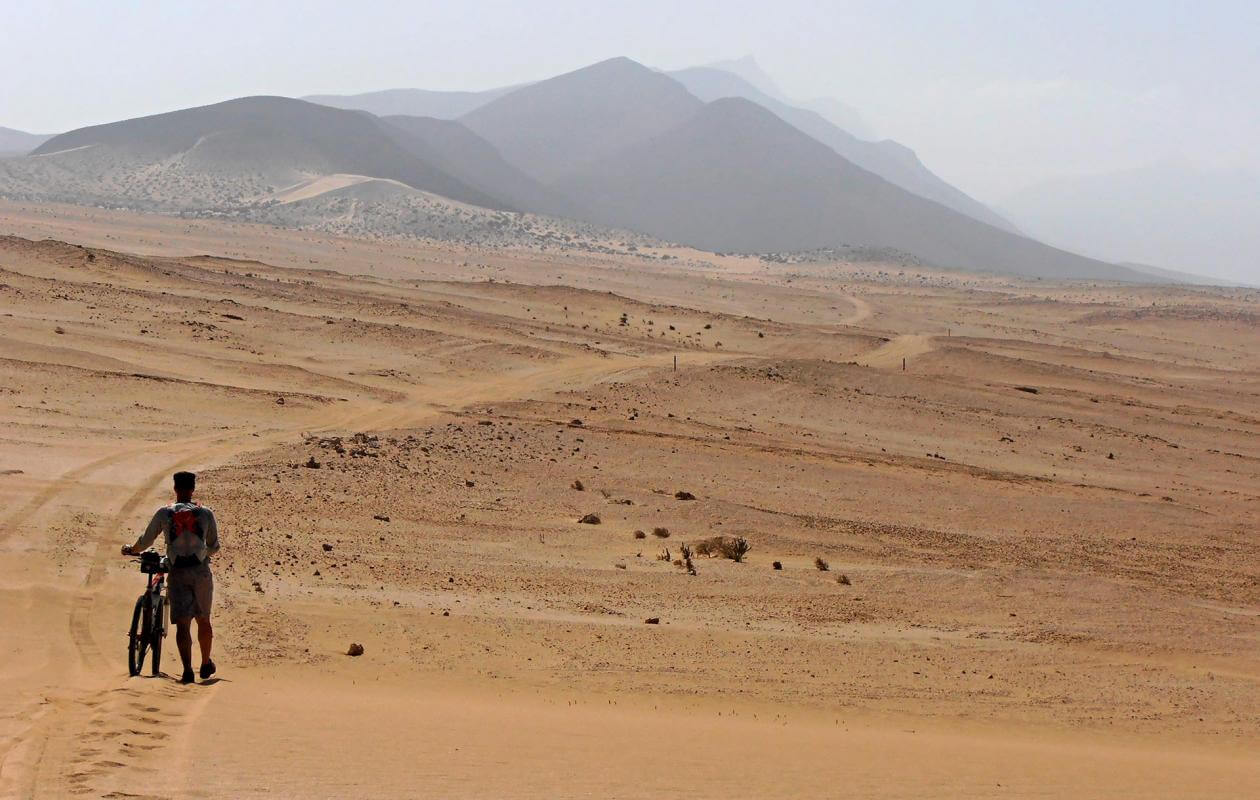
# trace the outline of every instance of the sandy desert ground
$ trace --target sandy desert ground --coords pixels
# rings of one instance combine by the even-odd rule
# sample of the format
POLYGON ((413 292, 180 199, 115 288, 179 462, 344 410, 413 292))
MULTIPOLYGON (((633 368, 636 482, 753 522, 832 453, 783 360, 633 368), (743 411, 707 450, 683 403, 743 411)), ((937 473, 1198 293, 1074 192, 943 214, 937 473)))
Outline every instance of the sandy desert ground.
POLYGON ((0 797, 1004 797, 1260 797, 1260 291, 1026 281, 874 263, 785 265, 678 250, 674 260, 345 238, 252 225, 0 202, 0 640, 0 797), (199 498, 217 511, 225 549, 215 560, 217 680, 194 686, 125 674, 125 628, 142 577, 117 551, 167 498, 170 472, 199 470, 199 498), (752 544, 744 563, 697 555, 695 576, 672 563, 683 547, 720 535, 752 544))

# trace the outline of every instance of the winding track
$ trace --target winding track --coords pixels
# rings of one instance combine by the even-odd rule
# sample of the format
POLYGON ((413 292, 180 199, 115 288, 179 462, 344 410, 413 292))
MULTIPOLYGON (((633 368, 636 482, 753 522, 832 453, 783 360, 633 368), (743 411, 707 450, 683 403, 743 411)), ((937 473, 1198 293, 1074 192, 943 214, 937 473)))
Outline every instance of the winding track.
MULTIPOLYGON (((183 691, 167 682, 130 681, 118 670, 120 647, 98 641, 92 625, 101 612, 106 567, 144 502, 158 492, 173 471, 225 463, 242 454, 280 444, 304 432, 393 429, 418 425, 437 414, 486 402, 519 399, 537 393, 589 386, 630 370, 668 366, 674 352, 640 356, 584 355, 509 373, 474 384, 460 383, 412 390, 405 401, 393 403, 361 401, 331 418, 319 409, 279 429, 202 435, 165 443, 128 447, 69 469, 7 518, 0 529, 0 541, 16 536, 43 508, 96 498, 90 479, 127 463, 151 470, 139 488, 114 506, 109 524, 99 527, 90 564, 70 602, 67 633, 79 663, 56 667, 64 673, 76 667, 86 678, 78 686, 39 703, 30 697, 28 728, 0 754, 0 797, 110 796, 125 774, 133 787, 136 775, 148 774, 179 754, 188 754, 196 722, 219 689, 205 686, 190 704, 183 691), (114 756, 104 759, 101 753, 117 744, 114 756), (18 753, 26 755, 22 764, 12 757, 18 753)), ((723 360, 737 356, 686 352, 691 362, 723 360)), ((171 780, 189 768, 176 763, 171 780)))

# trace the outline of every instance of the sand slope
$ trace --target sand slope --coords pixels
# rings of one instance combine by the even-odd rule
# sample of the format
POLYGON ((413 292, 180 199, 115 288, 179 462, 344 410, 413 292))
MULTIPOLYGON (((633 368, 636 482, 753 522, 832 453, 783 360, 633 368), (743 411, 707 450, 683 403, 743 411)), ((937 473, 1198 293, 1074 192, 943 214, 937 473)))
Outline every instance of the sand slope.
POLYGON ((344 238, 228 223, 1 204, 0 247, 2 413, 0 426, 0 632, 11 654, 0 662, 0 796, 547 797, 565 796, 1238 797, 1260 792, 1260 577, 1255 524, 1260 472, 1260 340, 1244 321, 1260 300, 1253 291, 1030 283, 868 264, 780 265, 680 251, 674 263, 623 255, 550 254, 344 238), (124 675, 122 631, 141 576, 115 552, 166 496, 170 471, 201 470, 201 498, 219 513, 226 548, 216 561, 219 680, 191 687, 124 675), (657 556, 720 534, 752 542, 745 564, 699 556, 695 576, 657 556), (352 640, 367 648, 359 659, 342 655, 352 640))

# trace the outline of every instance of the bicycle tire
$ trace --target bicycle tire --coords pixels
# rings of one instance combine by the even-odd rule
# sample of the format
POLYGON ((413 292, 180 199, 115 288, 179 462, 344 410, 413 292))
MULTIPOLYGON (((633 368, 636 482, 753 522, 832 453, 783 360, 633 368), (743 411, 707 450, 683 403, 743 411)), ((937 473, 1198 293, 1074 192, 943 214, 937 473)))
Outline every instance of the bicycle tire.
POLYGON ((152 628, 150 649, 151 655, 151 672, 154 677, 160 676, 160 665, 163 634, 162 616, 164 612, 164 599, 158 596, 152 616, 152 628))
POLYGON ((143 627, 147 627, 148 619, 142 620, 142 615, 145 610, 147 595, 142 595, 137 599, 134 609, 128 639, 128 672, 133 677, 139 675, 143 662, 147 642, 143 641, 143 627))

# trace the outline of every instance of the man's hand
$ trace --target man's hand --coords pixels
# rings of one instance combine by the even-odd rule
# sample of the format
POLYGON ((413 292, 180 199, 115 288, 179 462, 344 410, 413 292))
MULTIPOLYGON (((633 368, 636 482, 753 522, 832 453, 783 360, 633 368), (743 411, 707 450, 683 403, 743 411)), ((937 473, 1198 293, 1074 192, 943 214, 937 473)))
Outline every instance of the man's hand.
POLYGON ((121 554, 125 556, 133 555, 132 545, 123 545, 121 549, 121 554))

